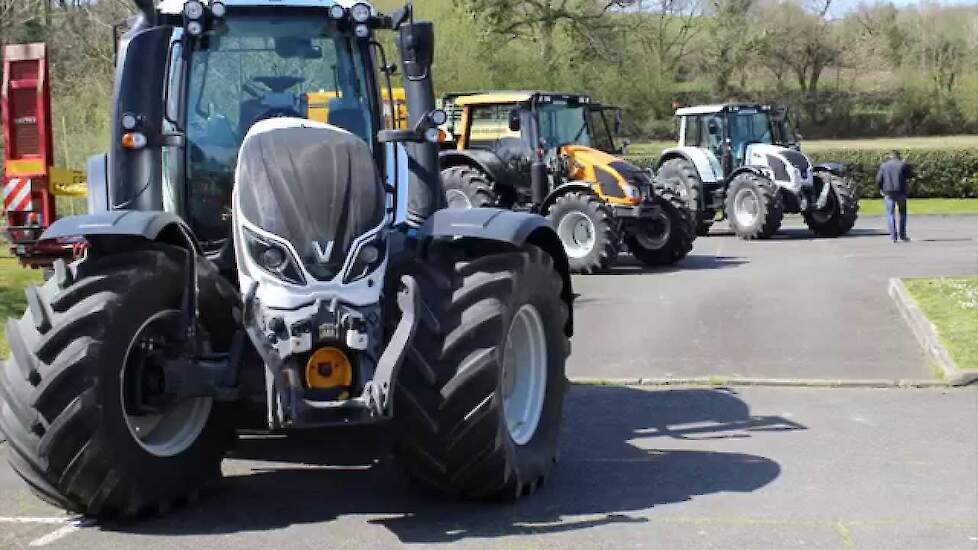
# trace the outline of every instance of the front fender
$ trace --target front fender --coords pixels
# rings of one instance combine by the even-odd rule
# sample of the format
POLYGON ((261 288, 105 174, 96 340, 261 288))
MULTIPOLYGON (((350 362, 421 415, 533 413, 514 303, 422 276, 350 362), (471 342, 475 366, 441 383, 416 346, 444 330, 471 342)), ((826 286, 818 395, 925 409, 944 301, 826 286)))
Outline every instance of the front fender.
POLYGON ((573 294, 569 263, 562 244, 548 220, 539 215, 492 208, 479 208, 475 209, 444 209, 438 211, 427 220, 421 229, 420 235, 424 240, 443 239, 467 239, 505 243, 516 249, 523 249, 528 243, 540 247, 553 258, 554 264, 563 281, 562 297, 567 304, 569 311, 568 321, 565 331, 569 337, 573 334, 573 294))
POLYGON ((199 254, 201 249, 191 230, 182 219, 170 213, 159 211, 145 211, 115 210, 61 218, 54 223, 41 235, 41 240, 69 239, 75 237, 83 237, 89 240, 111 237, 135 237, 153 241, 165 242, 193 250, 199 254))
POLYGON ((546 214, 559 197, 571 191, 578 191, 590 194, 594 194, 593 186, 590 182, 576 181, 572 181, 559 186, 549 193, 539 207, 539 211, 546 214))
POLYGON ((844 164, 833 162, 824 162, 822 163, 813 164, 812 170, 815 172, 822 171, 826 171, 840 177, 846 176, 847 168, 844 164))

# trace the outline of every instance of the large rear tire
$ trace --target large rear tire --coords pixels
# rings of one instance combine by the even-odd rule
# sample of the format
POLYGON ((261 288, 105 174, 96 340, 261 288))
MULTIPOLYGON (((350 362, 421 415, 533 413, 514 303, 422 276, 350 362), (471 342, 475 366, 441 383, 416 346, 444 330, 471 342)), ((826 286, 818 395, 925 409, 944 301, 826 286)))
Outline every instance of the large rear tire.
POLYGON ((589 274, 607 270, 617 257, 620 245, 620 237, 617 223, 609 206, 596 196, 579 192, 570 192, 557 198, 547 215, 563 245, 569 261, 571 272, 589 274))
POLYGON ((779 191, 776 185, 768 179, 751 172, 743 172, 734 177, 728 187, 725 208, 731 228, 737 236, 744 240, 765 239, 775 234, 780 227, 783 219, 783 207, 779 191))
MULTIPOLYGON (((59 260, 53 277, 40 288, 27 288, 28 310, 20 321, 9 320, 6 331, 13 353, 0 372, 0 427, 11 443, 8 458, 13 468, 43 500, 73 512, 100 517, 133 516, 146 511, 165 512, 174 503, 194 498, 201 486, 220 475, 220 461, 235 436, 225 410, 207 398, 182 401, 153 415, 126 409, 124 391, 147 335, 154 322, 180 306, 183 291, 185 251, 163 245, 122 253, 91 257, 67 267, 59 260)), ((200 268, 201 288, 212 288, 218 275, 212 264, 203 260, 200 268)), ((224 303, 221 311, 210 309, 201 321, 227 322, 235 304, 224 303)), ((220 296, 209 295, 200 305, 211 309, 220 296)))
POLYGON ((838 237, 846 234, 853 228, 858 217, 859 206, 854 183, 850 179, 834 175, 828 172, 817 172, 814 177, 822 184, 816 187, 816 191, 820 191, 822 185, 831 185, 833 189, 829 192, 827 205, 823 209, 804 212, 803 216, 806 224, 812 232, 821 237, 838 237))
POLYGON ((658 209, 656 217, 648 222, 632 227, 633 231, 626 236, 625 242, 634 257, 645 265, 653 267, 673 264, 686 257, 693 248, 694 237, 689 220, 690 214, 681 198, 669 189, 658 189, 654 201, 658 209))
POLYGON ((449 208, 476 208, 493 206, 496 202, 496 197, 488 178, 478 169, 468 166, 456 166, 442 170, 442 179, 449 208))
POLYGON ((426 311, 400 373, 395 395, 395 421, 398 457, 410 476, 431 488, 466 498, 517 498, 533 492, 543 482, 557 458, 557 442, 566 386, 565 365, 570 345, 564 328, 570 311, 561 296, 564 285, 549 254, 529 244, 524 251, 475 252, 448 245, 433 249, 427 259, 417 261, 415 272, 426 311))
POLYGON ((688 159, 677 157, 664 162, 656 175, 657 182, 671 188, 685 204, 690 213, 690 221, 693 229, 699 237, 708 235, 715 219, 715 211, 705 209, 703 184, 695 167, 688 159))

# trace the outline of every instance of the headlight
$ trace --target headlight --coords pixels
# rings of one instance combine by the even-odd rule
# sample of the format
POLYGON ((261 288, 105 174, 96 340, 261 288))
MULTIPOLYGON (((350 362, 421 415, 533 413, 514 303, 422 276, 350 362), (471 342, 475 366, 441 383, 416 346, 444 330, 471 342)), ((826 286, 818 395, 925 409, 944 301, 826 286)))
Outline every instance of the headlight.
POLYGON ((292 255, 287 248, 282 245, 255 233, 247 228, 243 228, 245 246, 250 257, 263 271, 283 281, 299 285, 305 284, 305 280, 292 255))
POLYGON ((214 2, 210 5, 212 14, 216 18, 223 18, 226 14, 226 7, 224 3, 220 2, 214 2))
POLYGON ((350 283, 362 279, 378 268, 382 264, 386 257, 387 251, 387 242, 382 238, 376 238, 361 245, 356 253, 356 258, 352 267, 344 279, 344 283, 350 283))
POLYGON ((624 189, 625 196, 632 201, 637 202, 641 200, 642 196, 641 190, 637 186, 633 185, 627 185, 624 189))

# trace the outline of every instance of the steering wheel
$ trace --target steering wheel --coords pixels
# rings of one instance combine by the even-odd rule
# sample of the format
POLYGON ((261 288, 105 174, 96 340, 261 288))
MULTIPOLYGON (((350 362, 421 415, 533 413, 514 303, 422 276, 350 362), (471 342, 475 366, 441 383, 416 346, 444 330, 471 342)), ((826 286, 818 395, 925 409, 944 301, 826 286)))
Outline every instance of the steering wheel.
POLYGON ((257 76, 252 78, 252 80, 261 83, 275 93, 281 93, 286 91, 296 85, 305 82, 305 77, 287 76, 257 76))

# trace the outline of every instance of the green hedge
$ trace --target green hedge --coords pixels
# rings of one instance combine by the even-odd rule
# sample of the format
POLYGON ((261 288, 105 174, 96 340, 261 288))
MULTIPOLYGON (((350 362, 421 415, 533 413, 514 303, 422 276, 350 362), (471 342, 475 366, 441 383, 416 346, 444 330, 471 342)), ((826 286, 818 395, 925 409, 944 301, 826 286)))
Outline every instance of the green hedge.
MULTIPOLYGON (((906 161, 915 167, 916 177, 912 184, 912 196, 919 198, 978 198, 978 148, 941 150, 933 149, 916 149, 905 152, 906 161)), ((815 162, 838 162, 847 165, 851 176, 857 183, 861 198, 878 198, 879 194, 875 181, 875 177, 881 162, 886 156, 887 150, 861 150, 839 149, 837 150, 821 150, 812 155, 815 162)), ((651 166, 658 158, 645 155, 627 157, 629 161, 642 167, 651 166)))

